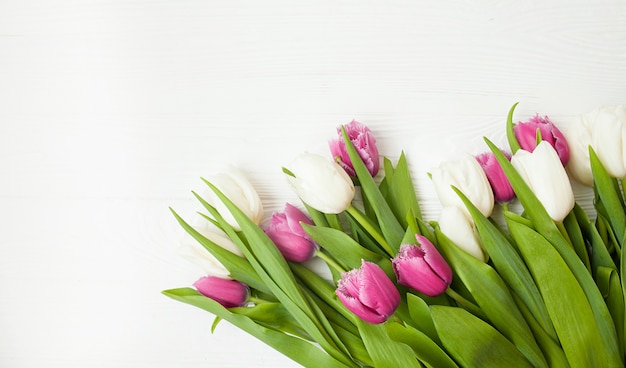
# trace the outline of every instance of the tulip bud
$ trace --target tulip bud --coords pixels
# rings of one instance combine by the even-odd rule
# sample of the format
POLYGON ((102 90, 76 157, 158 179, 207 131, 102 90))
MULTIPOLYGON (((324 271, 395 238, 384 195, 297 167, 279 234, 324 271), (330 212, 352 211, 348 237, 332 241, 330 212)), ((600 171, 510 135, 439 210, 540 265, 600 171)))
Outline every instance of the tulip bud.
POLYGON ((568 177, 554 148, 547 142, 542 141, 535 149, 532 153, 524 150, 518 150, 513 156, 511 162, 514 167, 544 207, 550 216, 554 221, 561 222, 574 207, 574 197, 572 188, 568 177))
MULTIPOLYGON (((182 241, 179 251, 181 255, 199 268, 205 274, 219 277, 225 279, 230 279, 230 273, 221 262, 208 251, 197 241, 189 235, 185 235, 182 241)), ((243 257, 243 253, 222 230, 206 225, 198 225, 193 228, 202 235, 223 248, 239 256, 243 257)))
POLYGON ((268 226, 264 229, 269 238, 273 241, 281 253, 287 260, 295 262, 303 262, 308 260, 314 255, 317 248, 315 243, 302 228, 301 223, 312 225, 312 221, 301 211, 287 202, 283 213, 274 213, 268 226))
MULTIPOLYGON (((259 224, 263 215, 263 209, 260 197, 250 182, 246 179, 242 173, 237 170, 231 169, 230 171, 217 174, 206 178, 229 199, 256 224, 259 224)), ((235 230, 240 231, 241 229, 234 217, 223 203, 212 190, 208 190, 203 194, 203 198, 217 210, 220 214, 235 230)))
POLYGON ((464 213, 459 207, 453 206, 448 206, 443 208, 437 223, 441 232, 460 248, 477 259, 483 262, 487 261, 488 257, 481 245, 479 236, 477 234, 473 220, 464 213))
POLYGON ((458 160, 442 162, 438 168, 431 170, 431 177, 435 190, 440 201, 443 206, 456 206, 464 210, 469 215, 465 206, 460 198, 452 188, 453 186, 460 190, 480 211, 486 217, 490 216, 494 206, 494 195, 486 175, 482 168, 476 159, 469 155, 465 155, 458 160))
POLYGON ((542 140, 548 142, 556 151, 563 166, 567 165, 569 158, 569 149, 567 141, 561 131, 551 122, 547 116, 541 117, 537 113, 536 116, 525 122, 520 122, 514 126, 514 134, 521 148, 532 153, 537 145, 537 130, 539 129, 542 140))
MULTIPOLYGON (((379 153, 376 145, 376 141, 368 127, 354 120, 348 124, 344 126, 348 137, 354 146, 369 172, 373 176, 377 175, 379 168, 379 153)), ((329 142, 330 150, 337 163, 352 177, 356 176, 355 170, 348 154, 342 133, 341 128, 338 128, 338 138, 329 142)))
POLYGON ((420 235, 416 235, 416 239, 420 245, 415 245, 405 244, 401 246, 397 255, 392 260, 393 268, 399 284, 409 287, 431 297, 437 296, 441 294, 445 291, 452 280, 452 270, 433 244, 426 238, 420 235))
POLYGON ((247 285, 235 280, 229 280, 211 276, 206 276, 197 280, 193 285, 201 294, 216 301, 226 308, 240 307, 245 305, 249 297, 250 291, 247 285))
MULTIPOLYGON (((485 173, 494 194, 494 198, 496 202, 501 203, 508 202, 514 198, 515 198, 515 193, 511 186, 509 181, 500 165, 492 152, 485 152, 475 157, 483 169, 485 173)), ((510 154, 503 152, 503 153, 510 161, 510 154)))
POLYGON ((329 214, 337 214, 343 212, 350 206, 355 193, 354 184, 348 175, 339 165, 324 157, 316 154, 305 153, 298 156, 294 161, 289 169, 284 169, 287 173, 287 179, 289 184, 304 203, 321 212, 329 214))
POLYGON ((343 274, 338 283, 336 294, 342 303, 353 313, 366 322, 374 324, 378 324, 384 322, 394 313, 400 302, 400 295, 394 284, 380 267, 374 263, 363 261, 361 268, 352 270, 343 274))
POLYGON ((622 106, 604 106, 583 115, 565 131, 570 147, 571 158, 567 168, 574 179, 582 184, 589 186, 593 186, 593 179, 590 162, 589 151, 589 145, 593 148, 600 161, 611 176, 618 178, 622 178, 626 176, 626 129, 626 109, 622 106))

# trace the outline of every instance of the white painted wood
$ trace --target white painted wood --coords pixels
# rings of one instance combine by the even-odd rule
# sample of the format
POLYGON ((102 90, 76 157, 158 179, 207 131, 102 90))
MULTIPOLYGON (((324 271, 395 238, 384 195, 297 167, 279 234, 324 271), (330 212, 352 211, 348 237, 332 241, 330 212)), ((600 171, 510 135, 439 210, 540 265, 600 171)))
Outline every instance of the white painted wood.
MULTIPOLYGON (((0 367, 292 367, 297 365, 224 322, 213 336, 210 332, 212 316, 159 295, 162 289, 189 285, 200 275, 175 253, 182 233, 167 209, 171 206, 187 217, 198 208, 189 191, 203 189, 199 178, 232 164, 246 172, 264 200, 267 217, 287 201, 297 201, 284 182, 280 169, 302 150, 324 154, 337 126, 354 118, 370 126, 378 140, 381 153, 395 160, 403 149, 408 155, 427 219, 437 219, 439 206, 425 174, 431 167, 462 152, 483 152, 482 135, 504 144, 504 119, 511 104, 520 101, 516 117, 522 120, 540 112, 564 127, 577 115, 604 104, 623 104, 626 93, 626 4, 620 1, 386 1, 320 1, 313 3, 280 0, 262 1, 0 1, 0 284, 0 367)), ((590 205, 589 189, 576 188, 581 202, 590 205)))

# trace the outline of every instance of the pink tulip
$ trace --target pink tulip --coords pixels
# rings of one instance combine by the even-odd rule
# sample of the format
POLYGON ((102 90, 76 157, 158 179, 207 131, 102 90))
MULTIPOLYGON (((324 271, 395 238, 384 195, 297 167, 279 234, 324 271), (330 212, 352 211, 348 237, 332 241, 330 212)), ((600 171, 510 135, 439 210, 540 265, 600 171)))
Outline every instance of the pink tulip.
POLYGON ((568 144, 562 132, 551 122, 547 116, 542 118, 537 114, 536 116, 525 122, 520 122, 514 126, 514 134, 521 148, 532 153, 537 145, 537 129, 539 129, 541 134, 541 139, 550 143, 556 151, 563 166, 567 165, 570 156, 568 144))
POLYGON ((342 278, 339 280, 336 294, 340 300, 346 307, 360 318, 366 322, 374 324, 378 324, 384 322, 394 313, 400 302, 400 295, 394 284, 380 267, 374 263, 363 261, 361 268, 352 270, 342 274, 342 278))
MULTIPOLYGON (((484 170, 493 191, 495 201, 499 203, 509 202, 511 200, 515 197, 515 193, 512 188, 503 170, 492 152, 486 152, 476 156, 476 159, 484 170)), ((510 154, 503 152, 506 157, 510 160, 511 158, 510 154)))
POLYGON ((193 285, 201 294, 216 301, 226 308, 239 307, 245 305, 249 296, 249 289, 247 285, 235 280, 228 280, 213 276, 206 276, 197 280, 193 285))
POLYGON ((416 237, 420 245, 413 245, 405 244, 401 246, 399 252, 392 262, 399 284, 409 287, 426 295, 433 297, 441 294, 445 291, 452 280, 452 273, 451 269, 439 252, 429 240, 421 235, 417 235, 416 237))
POLYGON ((312 221, 301 211, 287 202, 283 213, 274 213, 268 226, 264 229, 266 233, 275 244, 281 253, 287 260, 295 262, 303 262, 310 259, 314 255, 317 248, 314 242, 302 228, 301 223, 312 225, 312 221))
MULTIPOLYGON (((346 133, 371 175, 374 176, 378 173, 379 167, 379 153, 376 145, 376 141, 368 127, 354 120, 345 126, 346 133)), ((354 177, 356 176, 353 165, 349 157, 341 131, 341 128, 338 128, 338 139, 329 142, 330 150, 337 163, 344 169, 349 176, 354 177)))

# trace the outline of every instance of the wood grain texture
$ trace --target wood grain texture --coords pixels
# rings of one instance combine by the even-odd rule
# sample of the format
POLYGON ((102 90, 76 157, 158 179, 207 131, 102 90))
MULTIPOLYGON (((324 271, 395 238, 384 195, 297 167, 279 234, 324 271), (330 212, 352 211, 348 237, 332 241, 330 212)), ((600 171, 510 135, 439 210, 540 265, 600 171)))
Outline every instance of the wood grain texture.
MULTIPOLYGON (((211 316, 158 294, 163 289, 191 284, 200 274, 176 255, 182 233, 167 209, 170 205, 188 217, 198 209, 189 191, 204 188, 199 178, 232 164, 246 172, 265 203, 266 217, 289 201, 297 203, 279 171, 303 150, 327 155, 327 143, 338 125, 357 119, 375 131, 381 153, 395 160, 403 149, 407 153, 426 218, 436 220, 440 207, 426 175, 430 168, 463 152, 479 153, 485 150, 482 135, 504 145, 504 120, 510 105, 519 100, 516 118, 523 120, 539 112, 565 128, 578 115, 604 104, 623 104, 626 93, 626 4, 620 1, 453 1, 442 3, 419 1, 318 1, 315 5, 289 1, 59 1, 0 2, 0 173, 0 367, 291 367, 295 364, 224 322, 211 336, 211 316)), ((589 209, 592 195, 587 188, 575 187, 579 200, 589 209)))

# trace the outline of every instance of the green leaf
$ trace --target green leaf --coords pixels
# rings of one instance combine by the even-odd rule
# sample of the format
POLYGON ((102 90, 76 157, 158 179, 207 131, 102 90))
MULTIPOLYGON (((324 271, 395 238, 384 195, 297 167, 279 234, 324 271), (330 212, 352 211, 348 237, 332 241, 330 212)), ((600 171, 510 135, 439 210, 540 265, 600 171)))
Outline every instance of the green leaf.
POLYGON ((514 221, 507 221, 510 231, 517 244, 521 254, 529 268, 543 297, 547 309, 569 363, 573 367, 605 367, 610 366, 607 360, 607 352, 603 345, 601 336, 596 323, 592 309, 580 285, 562 258, 546 239, 529 227, 514 221))
POLYGON ((193 289, 189 288, 163 290, 163 294, 177 300, 197 307, 207 311, 231 323, 242 330, 247 332, 296 362, 306 367, 318 367, 322 368, 333 367, 340 368, 349 366, 340 362, 329 355, 315 345, 299 338, 256 323, 251 318, 230 311, 211 299, 205 297, 193 289))
POLYGON ((421 331, 410 326, 406 326, 396 322, 389 322, 384 325, 389 338, 397 342, 405 344, 413 349, 417 357, 425 366, 433 368, 454 368, 458 366, 447 354, 442 348, 421 331))
POLYGON ((351 269, 361 267, 361 260, 377 263, 384 259, 383 257, 365 248, 351 238, 350 236, 343 232, 332 228, 315 226, 311 226, 306 224, 302 224, 302 228, 312 239, 329 253, 336 261, 342 265, 344 269, 351 269))
POLYGON ((376 215, 381 230, 387 242, 391 248, 394 255, 398 251, 402 238, 404 235, 404 230, 396 218, 380 191, 349 138, 343 126, 342 129, 342 135, 352 164, 362 187, 363 195, 370 204, 376 215))
POLYGON ((599 289, 606 301, 606 303, 613 318, 618 336, 619 346, 624 347, 624 331, 625 321, 624 317, 625 307, 624 296, 620 279, 620 276, 616 270, 605 267, 600 267, 597 271, 596 281, 599 289))
POLYGON ((515 109, 519 102, 516 102, 510 109, 507 117, 506 130, 508 142, 511 149, 512 154, 514 154, 521 148, 515 136, 514 131, 514 126, 512 117, 515 109))
POLYGON ((410 316, 419 330, 428 336, 433 340, 438 343, 440 342, 435 326, 433 322, 429 306, 423 299, 413 294, 408 293, 407 296, 407 302, 410 316))
POLYGON ((483 312, 495 327, 514 344, 521 353, 536 367, 547 367, 547 363, 532 333, 523 316, 517 307, 516 303, 507 286, 497 273, 492 267, 468 254, 453 243, 440 231, 436 231, 439 247, 445 254, 456 276, 460 278, 467 287, 483 312))
POLYGON ((619 189, 614 178, 611 177, 603 166, 592 147, 589 147, 590 160, 594 181, 594 189, 599 197, 599 199, 603 205, 606 212, 612 228, 618 241, 621 242, 622 236, 626 230, 626 213, 624 212, 623 203, 619 189))
POLYGON ((582 231, 579 224, 574 211, 571 211, 566 217, 563 222, 569 238, 576 253, 590 273, 591 271, 591 266, 589 256, 584 238, 583 239, 582 231))
POLYGON ((569 364, 565 355, 559 343, 557 338, 553 339, 540 325, 524 303, 517 295, 513 294, 520 311, 526 320, 543 352, 549 367, 554 368, 568 368, 569 364))
POLYGON ((251 307, 247 307, 231 308, 230 311, 250 318, 256 322, 270 328, 284 332, 288 334, 294 335, 307 340, 312 340, 310 336, 306 333, 294 319, 292 315, 286 310, 282 304, 273 302, 257 304, 251 307))
POLYGON ((591 258, 590 257, 591 268, 594 273, 598 268, 603 267, 610 268, 616 271, 618 270, 613 260, 610 255, 603 239, 598 230, 590 220, 584 210, 577 204, 574 206, 574 212, 584 238, 589 243, 591 248, 590 252, 591 258))
POLYGON ((385 197, 392 211, 403 228, 407 227, 406 217, 409 212, 413 213, 415 217, 421 217, 421 214, 413 182, 411 178, 405 154, 402 152, 400 156, 395 169, 385 165, 385 182, 388 189, 385 197))
POLYGON ((513 344, 489 324, 460 308, 443 306, 431 306, 431 311, 435 325, 445 348, 460 365, 466 367, 496 368, 507 367, 533 367, 513 344))
POLYGON ((420 365, 416 358, 415 354, 411 348, 405 344, 392 340, 387 334, 384 324, 370 324, 359 319, 357 319, 357 325, 364 343, 371 357, 375 367, 419 367, 420 365))

